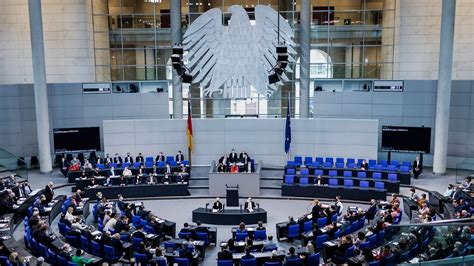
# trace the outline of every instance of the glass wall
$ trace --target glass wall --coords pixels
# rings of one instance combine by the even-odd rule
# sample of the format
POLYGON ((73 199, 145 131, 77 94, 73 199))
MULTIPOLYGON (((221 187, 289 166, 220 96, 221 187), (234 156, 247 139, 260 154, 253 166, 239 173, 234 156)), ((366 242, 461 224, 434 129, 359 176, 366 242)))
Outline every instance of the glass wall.
MULTIPOLYGON (((314 93, 314 80, 327 78, 348 79, 391 79, 393 75, 393 55, 395 8, 395 0, 311 0, 311 86, 311 98, 314 93)), ((170 57, 171 53, 170 28, 170 1, 160 0, 92 0, 96 70, 97 81, 134 81, 157 80, 170 81, 170 57)), ((269 98, 254 94, 251 99, 233 99, 214 104, 217 99, 206 98, 197 84, 183 87, 183 95, 191 98, 193 113, 203 117, 232 114, 257 114, 271 117, 285 115, 288 104, 287 98, 291 97, 292 114, 298 115, 299 77, 299 63, 292 66, 293 73, 286 73, 291 81, 283 84, 277 92, 269 98)), ((220 8, 223 12, 223 23, 226 24, 231 15, 227 9, 233 5, 242 5, 247 11, 251 20, 254 19, 254 5, 269 5, 280 12, 293 28, 295 35, 296 51, 299 51, 299 28, 301 0, 182 0, 182 20, 183 31, 201 14, 212 8, 220 8)))

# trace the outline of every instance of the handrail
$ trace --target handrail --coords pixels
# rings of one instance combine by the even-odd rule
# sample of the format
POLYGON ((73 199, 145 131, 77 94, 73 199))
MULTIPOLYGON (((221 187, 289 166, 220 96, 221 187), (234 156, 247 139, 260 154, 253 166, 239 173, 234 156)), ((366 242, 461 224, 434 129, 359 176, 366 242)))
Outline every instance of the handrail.
POLYGON ((474 217, 469 217, 471 218, 453 219, 443 220, 424 223, 406 224, 393 224, 389 226, 392 227, 405 227, 414 226, 421 227, 442 226, 447 226, 445 225, 454 226, 474 226, 474 217))

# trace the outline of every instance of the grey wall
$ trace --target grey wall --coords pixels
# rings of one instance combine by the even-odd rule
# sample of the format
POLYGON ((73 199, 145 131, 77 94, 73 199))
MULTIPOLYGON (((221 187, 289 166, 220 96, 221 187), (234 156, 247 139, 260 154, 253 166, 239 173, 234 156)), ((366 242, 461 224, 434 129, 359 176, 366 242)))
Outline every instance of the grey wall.
MULTIPOLYGON (((82 94, 82 83, 72 83, 68 84, 48 84, 48 94, 51 128, 101 126, 103 120, 119 119, 168 118, 168 93, 105 94, 82 94)), ((0 85, 0 147, 18 156, 30 156, 38 154, 38 146, 36 131, 36 121, 33 84, 22 84, 18 85, 0 85)))
MULTIPOLYGON (((436 97, 436 89, 437 81, 407 80, 405 84, 405 89, 403 93, 393 92, 353 92, 349 91, 341 92, 315 92, 315 111, 316 117, 333 117, 354 118, 375 119, 379 120, 379 127, 386 125, 424 126, 432 128, 432 142, 431 149, 433 153, 436 97)), ((450 126, 448 145, 448 165, 453 168, 456 162, 466 157, 474 157, 474 109, 470 107, 474 105, 474 82, 457 80, 453 82, 451 102, 450 126)), ((401 160, 413 160, 415 155, 411 154, 394 154, 393 158, 401 160)), ((424 156, 426 165, 432 165, 432 153, 424 156)), ((386 157, 387 152, 379 154, 379 159, 386 157)))
MULTIPOLYGON (((251 158, 263 161, 263 165, 282 165, 289 159, 284 152, 285 119, 193 119, 194 143, 193 164, 204 165, 209 165, 212 160, 216 160, 225 153, 229 153, 233 147, 238 152, 245 150, 251 158)), ((316 118, 318 119, 292 119, 292 138, 291 155, 334 157, 347 157, 372 159, 377 157, 378 121, 366 119, 362 120, 316 118)), ((112 154, 116 152, 123 154, 130 152, 134 155, 140 152, 147 156, 155 156, 161 151, 168 155, 174 155, 180 149, 187 157, 186 126, 186 120, 154 119, 150 120, 125 120, 103 121, 105 152, 112 154)))

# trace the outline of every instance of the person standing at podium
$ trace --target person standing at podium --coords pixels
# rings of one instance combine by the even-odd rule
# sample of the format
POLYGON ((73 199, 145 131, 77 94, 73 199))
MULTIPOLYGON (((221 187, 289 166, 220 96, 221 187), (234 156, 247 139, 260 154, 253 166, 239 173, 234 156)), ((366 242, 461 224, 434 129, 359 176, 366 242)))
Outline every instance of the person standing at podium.
POLYGON ((220 198, 216 198, 216 200, 213 205, 212 210, 214 212, 218 212, 222 211, 223 207, 222 203, 220 202, 220 198))
POLYGON ((245 203, 244 205, 244 209, 248 211, 249 212, 253 212, 256 207, 255 201, 254 203, 250 197, 249 197, 245 203))

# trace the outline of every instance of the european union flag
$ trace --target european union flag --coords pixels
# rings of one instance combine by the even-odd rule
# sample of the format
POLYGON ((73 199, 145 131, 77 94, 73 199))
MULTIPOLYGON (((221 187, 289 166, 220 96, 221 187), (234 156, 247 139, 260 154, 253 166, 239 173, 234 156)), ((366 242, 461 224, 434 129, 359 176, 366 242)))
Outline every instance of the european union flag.
POLYGON ((291 139, 291 128, 290 115, 290 111, 289 113, 290 106, 288 105, 287 113, 286 118, 285 138, 285 153, 289 154, 288 153, 290 149, 291 139))

